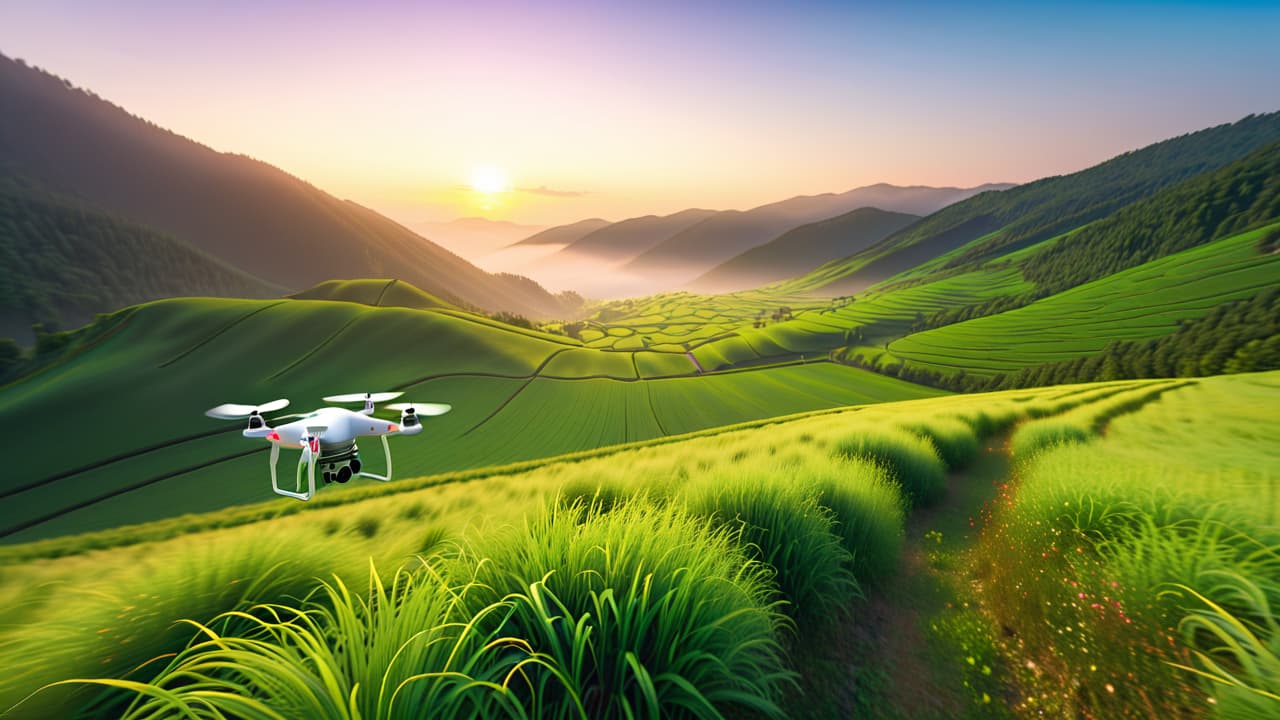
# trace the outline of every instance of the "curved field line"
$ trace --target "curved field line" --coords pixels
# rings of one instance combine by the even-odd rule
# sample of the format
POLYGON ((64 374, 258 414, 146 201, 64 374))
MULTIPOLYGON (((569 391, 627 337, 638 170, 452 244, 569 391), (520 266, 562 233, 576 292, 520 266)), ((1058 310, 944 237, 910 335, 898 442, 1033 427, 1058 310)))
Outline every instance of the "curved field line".
POLYGON ((325 347, 345 331, 355 322, 363 316, 359 314, 356 314, 326 338, 317 344, 309 351, 296 359, 291 363, 282 369, 271 375, 266 379, 271 380, 280 377, 304 362, 325 347))
POLYGON ((98 469, 114 463, 135 458, 142 455, 195 440, 203 439, 214 436, 239 430, 238 426, 204 432, 185 436, 124 453, 117 454, 106 459, 60 472, 48 477, 11 489, 0 491, 0 499, 25 492, 76 475, 98 469))
POLYGON ((652 390, 652 384, 646 384, 645 386, 649 409, 655 423, 664 437, 669 435, 668 431, 664 427, 653 403, 652 390))
POLYGON ((519 388, 518 388, 505 400, 496 408, 484 418, 467 430, 462 433, 459 437, 465 437, 483 425, 499 413, 539 376, 539 374, 555 356, 572 348, 565 348, 551 353, 534 371, 519 388))
POLYGON ((200 348, 212 341, 235 326, 255 315, 278 305, 288 302, 287 300, 281 300, 274 303, 268 304, 254 310, 228 323, 201 341, 167 361, 157 366, 159 368, 164 368, 175 363, 200 348))
POLYGON ((210 466, 262 451, 266 448, 257 447, 249 450, 182 468, 123 487, 90 499, 81 501, 52 513, 46 514, 0 530, 0 537, 6 537, 21 531, 58 518, 66 514, 155 483, 210 466))
POLYGON ((382 307, 382 301, 389 290, 398 281, 393 278, 383 287, 375 301, 374 305, 378 307, 382 307))

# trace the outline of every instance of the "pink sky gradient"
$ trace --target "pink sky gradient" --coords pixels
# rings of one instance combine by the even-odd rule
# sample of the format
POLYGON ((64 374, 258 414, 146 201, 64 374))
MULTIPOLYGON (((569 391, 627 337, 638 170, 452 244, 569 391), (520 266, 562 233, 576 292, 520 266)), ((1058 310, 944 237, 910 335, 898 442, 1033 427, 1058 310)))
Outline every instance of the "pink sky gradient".
POLYGON ((1027 8, 919 3, 879 11, 842 4, 699 4, 696 11, 657 2, 626 11, 589 2, 493 5, 481 3, 224 3, 203 7, 182 3, 96 3, 55 1, 0 8, 0 51, 57 73, 159 124, 220 150, 246 153, 410 224, 473 215, 544 225, 596 216, 612 219, 691 207, 744 208, 794 195, 838 191, 877 182, 966 186, 1070 172, 1158 139, 1280 107, 1280 51, 1266 29, 1280 27, 1280 10, 1264 5, 1109 3, 1027 8), (461 187, 477 164, 504 168, 516 188, 547 188, 560 193, 509 192, 486 200, 461 187))

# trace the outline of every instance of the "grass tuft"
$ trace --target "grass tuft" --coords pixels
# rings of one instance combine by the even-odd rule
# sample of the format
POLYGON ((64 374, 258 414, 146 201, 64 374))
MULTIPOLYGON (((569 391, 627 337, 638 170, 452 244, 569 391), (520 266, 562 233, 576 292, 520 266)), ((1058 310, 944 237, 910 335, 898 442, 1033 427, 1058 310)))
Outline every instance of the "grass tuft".
POLYGON ((836 443, 835 452, 837 456, 845 458, 861 458, 881 464, 902 487, 909 503, 916 506, 927 505, 940 498, 945 488, 945 468, 932 442, 901 428, 877 428, 860 429, 846 435, 836 443))

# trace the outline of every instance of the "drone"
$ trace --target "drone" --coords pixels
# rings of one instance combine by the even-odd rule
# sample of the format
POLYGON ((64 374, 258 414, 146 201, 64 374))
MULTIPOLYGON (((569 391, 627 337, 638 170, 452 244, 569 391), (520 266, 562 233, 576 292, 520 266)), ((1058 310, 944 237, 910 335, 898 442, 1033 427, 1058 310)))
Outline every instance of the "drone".
POLYGON ((391 435, 416 435, 422 432, 420 417, 441 415, 453 409, 448 404, 402 402, 384 407, 401 412, 400 423, 395 423, 374 417, 375 405, 401 397, 401 392, 338 394, 322 398, 327 403, 363 402, 363 408, 357 412, 340 407, 324 407, 309 413, 290 415, 279 418, 300 418, 272 428, 262 414, 279 411, 290 404, 285 398, 258 405, 228 403, 209 409, 205 414, 212 418, 230 420, 247 419, 248 423, 242 433, 244 437, 265 439, 271 443, 270 472, 273 490, 278 494, 306 501, 314 495, 316 488, 316 466, 320 465, 323 484, 348 482, 352 477, 364 477, 383 482, 390 481, 392 473, 391 453, 387 438, 391 435), (380 436, 385 458, 385 475, 376 474, 366 470, 360 456, 356 438, 380 436), (277 468, 281 447, 301 449, 293 491, 280 487, 277 468), (302 489, 304 471, 306 476, 306 491, 302 489))

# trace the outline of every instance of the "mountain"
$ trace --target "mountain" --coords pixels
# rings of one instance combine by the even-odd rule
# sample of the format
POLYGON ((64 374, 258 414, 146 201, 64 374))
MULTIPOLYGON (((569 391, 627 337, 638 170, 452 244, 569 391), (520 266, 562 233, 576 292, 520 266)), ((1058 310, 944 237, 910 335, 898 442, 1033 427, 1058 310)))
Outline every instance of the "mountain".
POLYGON ((561 251, 561 253, 585 256, 608 262, 621 262, 632 258, 663 242, 674 235, 716 214, 714 210, 688 209, 670 215, 660 216, 651 215, 624 220, 601 228, 582 237, 561 251))
POLYGON ((13 174, 23 176, 54 192, 178 239, 267 282, 295 291, 335 277, 398 277, 443 298, 494 310, 506 310, 557 317, 566 310, 557 299, 537 285, 510 276, 489 274, 370 209, 334 197, 277 168, 245 156, 222 153, 158 127, 55 76, 0 55, 0 106, 23 110, 0 113, 0 159, 13 174))
POLYGON ((1001 192, 981 194, 935 213, 862 252, 820 268, 796 282, 796 286, 838 295, 856 292, 907 270, 955 269, 1017 251, 1102 218, 1121 208, 1198 175, 1222 167, 1280 139, 1280 113, 1270 113, 1176 137, 1122 155, 1077 173, 1046 178, 1001 192))
POLYGON ((592 218, 565 225, 552 227, 527 237, 513 244, 512 246, 547 245, 570 245, 590 233, 610 225, 608 221, 598 218, 592 218))
POLYGON ((675 287, 751 248, 766 243, 792 228, 836 216, 863 207, 874 207, 887 211, 924 215, 984 191, 1004 189, 1011 185, 986 185, 974 188, 900 187, 881 183, 840 193, 797 197, 743 211, 724 211, 665 240, 624 265, 624 271, 658 279, 668 288, 675 287))
POLYGON ((794 228, 767 243, 755 247, 715 267, 688 284, 690 290, 705 293, 720 293, 752 288, 803 274, 829 261, 847 256, 868 247, 919 219, 917 215, 884 211, 873 207, 864 207, 839 216, 794 228))
POLYGON ((0 336, 32 340, 32 324, 38 322, 51 329, 75 327, 92 320, 96 314, 147 301, 180 295, 264 298, 281 295, 282 289, 249 275, 176 238, 87 207, 67 197, 49 193, 19 179, 0 175, 0 336))
POLYGON ((497 221, 479 217, 465 217, 442 223, 427 222, 413 225, 413 229, 417 230, 437 244, 473 262, 475 258, 497 251, 543 230, 545 226, 525 225, 507 221, 497 221))

